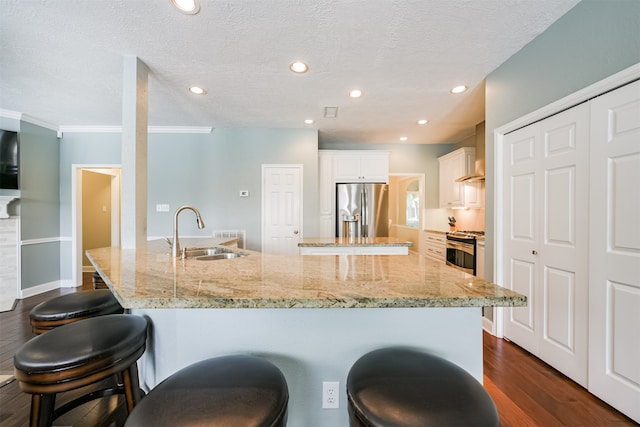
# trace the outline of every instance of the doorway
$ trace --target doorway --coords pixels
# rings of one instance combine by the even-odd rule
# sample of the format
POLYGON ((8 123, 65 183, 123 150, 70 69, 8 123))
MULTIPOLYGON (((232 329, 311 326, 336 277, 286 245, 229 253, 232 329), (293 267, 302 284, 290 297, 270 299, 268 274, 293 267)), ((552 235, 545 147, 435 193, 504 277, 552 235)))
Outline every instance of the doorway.
POLYGON ((390 224, 389 233, 389 237, 397 238, 414 243, 410 251, 421 253, 420 242, 420 238, 422 231, 422 214, 425 204, 425 196, 424 192, 425 182, 425 174, 389 174, 389 218, 390 224))
POLYGON ((73 165, 72 184, 72 286, 82 286, 82 273, 94 271, 85 255, 86 250, 99 247, 120 245, 120 197, 121 167, 117 165, 73 165))

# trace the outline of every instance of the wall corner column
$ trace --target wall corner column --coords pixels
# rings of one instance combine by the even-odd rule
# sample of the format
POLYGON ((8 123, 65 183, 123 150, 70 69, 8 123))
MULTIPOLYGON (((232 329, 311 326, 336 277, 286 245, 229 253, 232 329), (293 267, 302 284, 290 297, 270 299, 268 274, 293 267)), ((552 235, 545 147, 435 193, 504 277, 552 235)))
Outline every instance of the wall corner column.
POLYGON ((148 151, 148 68, 137 56, 127 54, 124 58, 123 75, 123 105, 122 128, 122 167, 121 244, 122 248, 135 248, 139 246, 143 246, 147 239, 147 191, 148 175, 147 171, 148 151))

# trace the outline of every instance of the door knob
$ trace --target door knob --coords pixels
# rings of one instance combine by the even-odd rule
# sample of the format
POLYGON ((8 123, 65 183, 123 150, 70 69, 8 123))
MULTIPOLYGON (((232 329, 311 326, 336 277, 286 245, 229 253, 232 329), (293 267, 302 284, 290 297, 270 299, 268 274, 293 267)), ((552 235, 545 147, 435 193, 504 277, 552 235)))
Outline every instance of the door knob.
POLYGON ((300 232, 298 230, 294 230, 293 233, 295 235, 296 235, 300 232))
POLYGON ((532 254, 535 255, 537 255, 538 252, 536 250, 532 250, 532 254))

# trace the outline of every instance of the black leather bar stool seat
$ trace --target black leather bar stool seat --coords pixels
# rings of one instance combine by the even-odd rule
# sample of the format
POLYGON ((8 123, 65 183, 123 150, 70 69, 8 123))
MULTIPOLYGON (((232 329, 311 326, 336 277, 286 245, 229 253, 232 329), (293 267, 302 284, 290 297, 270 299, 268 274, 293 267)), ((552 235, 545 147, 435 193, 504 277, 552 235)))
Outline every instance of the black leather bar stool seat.
POLYGON ((451 362, 433 355, 411 349, 393 347, 373 351, 361 357, 351 368, 347 380, 347 391, 350 426, 385 427, 469 426, 499 426, 499 419, 496 407, 488 393, 476 379, 463 369, 451 362))
POLYGON ((53 420, 79 405, 96 398, 116 394, 124 394, 129 413, 140 399, 140 394, 136 361, 144 354, 147 332, 147 320, 139 316, 116 314, 86 319, 59 327, 29 340, 14 354, 14 368, 15 376, 21 390, 32 395, 30 422, 30 426, 50 426, 53 420), (56 394, 96 383, 113 376, 115 386, 92 392, 55 409, 56 394), (118 377, 122 377, 122 384, 118 384, 118 377))
POLYGON ((127 419, 125 427, 174 426, 265 427, 286 426, 287 416, 288 392, 286 381, 281 371, 272 363, 256 357, 245 355, 232 355, 209 359, 190 365, 167 378, 148 393, 127 419))
POLYGON ((110 290, 86 290, 56 297, 35 306, 30 313, 30 318, 32 329, 35 334, 40 334, 62 325, 93 317, 111 314, 122 314, 124 310, 110 290))

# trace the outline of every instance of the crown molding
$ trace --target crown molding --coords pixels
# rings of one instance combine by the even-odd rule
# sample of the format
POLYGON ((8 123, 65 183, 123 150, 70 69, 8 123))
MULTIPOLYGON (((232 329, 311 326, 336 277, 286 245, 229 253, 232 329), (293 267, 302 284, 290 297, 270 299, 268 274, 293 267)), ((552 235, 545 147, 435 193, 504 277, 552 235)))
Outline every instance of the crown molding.
POLYGON ((18 120, 26 122, 45 128, 58 132, 59 130, 57 125, 45 121, 32 116, 27 115, 20 112, 13 111, 9 110, 4 110, 0 109, 0 117, 18 120))
POLYGON ((122 126, 93 126, 73 125, 69 126, 67 125, 63 125, 59 127, 61 133, 122 133, 122 126))
MULTIPOLYGON (((208 134, 212 132, 213 128, 211 127, 199 127, 177 126, 148 126, 148 133, 169 133, 174 134, 178 133, 191 134, 208 134)), ((61 133, 122 133, 122 126, 60 126, 59 129, 61 133)))
POLYGON ((148 131, 150 133, 168 133, 203 134, 208 134, 212 132, 214 128, 212 127, 185 126, 149 126, 148 131))
POLYGON ((21 120, 22 116, 22 113, 14 111, 8 110, 0 109, 0 117, 6 118, 10 119, 21 120))

